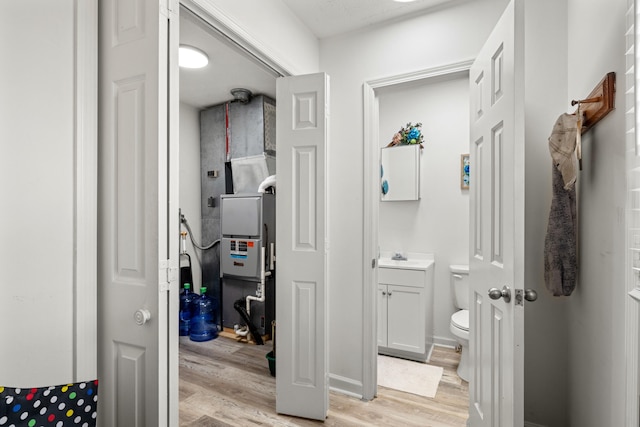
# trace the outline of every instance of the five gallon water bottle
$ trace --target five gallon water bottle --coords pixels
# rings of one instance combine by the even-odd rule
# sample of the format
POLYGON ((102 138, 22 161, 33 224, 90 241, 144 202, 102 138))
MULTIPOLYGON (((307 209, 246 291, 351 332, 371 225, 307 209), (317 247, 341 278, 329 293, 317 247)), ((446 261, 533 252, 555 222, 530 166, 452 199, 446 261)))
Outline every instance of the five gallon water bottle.
POLYGON ((215 312, 216 308, 215 303, 210 297, 206 295, 207 287, 202 287, 200 291, 200 295, 193 300, 192 305, 192 315, 190 325, 190 339, 193 341, 207 341, 216 338, 218 334, 217 327, 215 320, 215 312))
POLYGON ((193 300, 198 296, 193 292, 191 291, 191 287, 190 283, 185 283, 183 289, 182 293, 180 295, 179 323, 179 336, 190 336, 190 326, 192 314, 192 306, 193 300))

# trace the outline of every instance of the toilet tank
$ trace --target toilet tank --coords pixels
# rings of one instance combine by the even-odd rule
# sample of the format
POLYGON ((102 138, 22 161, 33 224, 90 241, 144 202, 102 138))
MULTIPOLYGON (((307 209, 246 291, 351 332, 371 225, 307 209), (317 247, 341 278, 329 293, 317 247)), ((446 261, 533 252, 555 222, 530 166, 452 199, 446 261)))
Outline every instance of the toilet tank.
POLYGON ((459 309, 469 309, 469 265, 450 265, 450 274, 451 286, 453 291, 454 301, 454 305, 459 309))

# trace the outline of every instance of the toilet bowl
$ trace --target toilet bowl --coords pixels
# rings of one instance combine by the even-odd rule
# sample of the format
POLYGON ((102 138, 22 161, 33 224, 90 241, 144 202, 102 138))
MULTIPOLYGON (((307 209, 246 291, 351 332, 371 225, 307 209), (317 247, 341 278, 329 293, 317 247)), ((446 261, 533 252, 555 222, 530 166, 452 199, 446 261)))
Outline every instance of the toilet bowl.
POLYGON ((457 373, 460 378, 468 382, 469 380, 468 352, 469 338, 469 310, 463 310, 456 311, 451 317, 450 328, 451 333, 455 336, 457 341, 461 348, 461 359, 457 369, 457 373))
POLYGON ((450 332, 453 334, 461 348, 461 359, 458 366, 457 373, 459 377, 465 381, 469 382, 469 363, 468 358, 469 348, 469 305, 468 301, 469 285, 469 270, 468 265, 450 265, 451 284, 454 298, 454 305, 459 310, 452 314, 450 324, 450 332))

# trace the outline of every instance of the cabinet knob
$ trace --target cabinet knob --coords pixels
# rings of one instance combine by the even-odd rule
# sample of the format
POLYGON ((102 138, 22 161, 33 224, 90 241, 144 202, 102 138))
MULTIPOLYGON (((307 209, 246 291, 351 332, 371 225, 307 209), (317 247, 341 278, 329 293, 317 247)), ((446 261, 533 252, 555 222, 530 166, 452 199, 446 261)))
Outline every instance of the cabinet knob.
POLYGON ((386 292, 384 290, 382 293, 383 296, 386 296, 386 292))

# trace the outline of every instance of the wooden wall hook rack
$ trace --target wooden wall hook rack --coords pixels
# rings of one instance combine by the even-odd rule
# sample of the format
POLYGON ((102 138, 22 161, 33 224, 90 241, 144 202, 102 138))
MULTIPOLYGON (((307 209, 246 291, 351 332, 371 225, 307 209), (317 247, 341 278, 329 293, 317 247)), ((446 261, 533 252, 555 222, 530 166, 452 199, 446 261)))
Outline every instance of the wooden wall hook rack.
POLYGON ((615 81, 616 79, 615 72, 608 72, 605 76, 585 99, 571 101, 572 106, 579 104, 579 110, 582 112, 584 120, 582 126, 582 132, 583 134, 595 125, 599 121, 615 108, 615 81))

